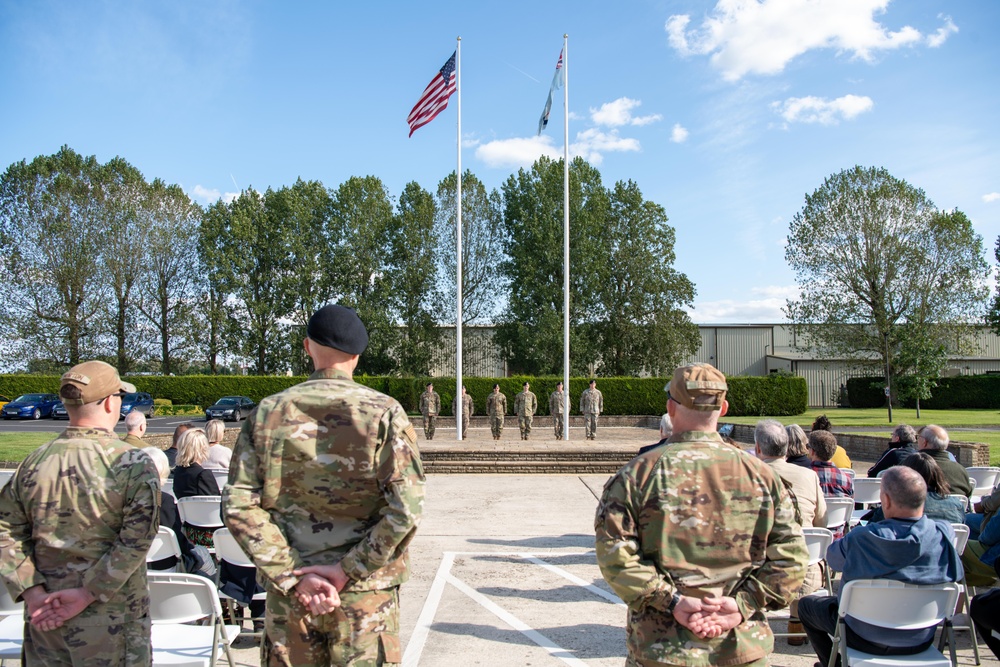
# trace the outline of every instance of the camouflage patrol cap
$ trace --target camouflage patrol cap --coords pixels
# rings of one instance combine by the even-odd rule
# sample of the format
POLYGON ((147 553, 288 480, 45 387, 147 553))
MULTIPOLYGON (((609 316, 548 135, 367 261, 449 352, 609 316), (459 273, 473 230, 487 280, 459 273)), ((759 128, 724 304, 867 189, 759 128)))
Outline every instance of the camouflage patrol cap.
POLYGON ((363 353, 367 346, 369 338, 366 328, 354 309, 335 304, 328 304, 315 312, 309 320, 307 328, 307 334, 310 339, 321 345, 339 350, 352 355, 359 355, 363 353))
POLYGON ((67 385, 76 385, 81 391, 81 399, 62 399, 64 404, 71 405, 82 405, 100 400, 110 395, 120 392, 135 393, 137 388, 132 384, 122 381, 116 369, 112 366, 102 361, 95 360, 78 364, 62 375, 60 388, 67 385))
POLYGON ((693 363, 676 369, 670 383, 667 387, 668 397, 673 399, 680 404, 690 409, 706 412, 720 410, 725 399, 727 387, 725 376, 712 365, 703 363, 693 363), (696 397, 709 396, 714 399, 710 402, 695 402, 696 397))

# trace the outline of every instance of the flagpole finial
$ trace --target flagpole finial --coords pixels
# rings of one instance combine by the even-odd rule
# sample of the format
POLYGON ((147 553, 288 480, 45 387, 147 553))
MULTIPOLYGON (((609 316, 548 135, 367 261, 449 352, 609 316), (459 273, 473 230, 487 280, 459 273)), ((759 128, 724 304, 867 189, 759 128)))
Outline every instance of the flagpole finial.
POLYGON ((564 33, 564 39, 568 38, 568 34, 564 33))
POLYGON ((457 42, 458 41, 460 42, 462 38, 460 37, 462 36, 458 36, 457 38, 457 42))

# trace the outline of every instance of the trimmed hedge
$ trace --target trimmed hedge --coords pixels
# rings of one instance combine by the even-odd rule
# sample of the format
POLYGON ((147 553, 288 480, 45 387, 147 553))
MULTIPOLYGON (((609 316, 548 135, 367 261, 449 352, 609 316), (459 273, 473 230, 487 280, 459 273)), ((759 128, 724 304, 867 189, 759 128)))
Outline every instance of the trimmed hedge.
MULTIPOLYGON (((306 377, 268 376, 136 376, 125 378, 137 386, 137 390, 148 392, 158 399, 168 399, 179 409, 197 406, 203 409, 224 395, 245 395, 256 401, 304 381, 306 377)), ((729 377, 729 416, 773 415, 778 416, 802 414, 806 409, 808 392, 805 378, 774 374, 764 377, 729 377)), ((670 378, 624 378, 597 378, 597 386, 603 393, 605 413, 612 415, 658 415, 665 410, 665 386, 670 378)), ((549 415, 548 398, 561 378, 549 376, 543 377, 514 376, 503 378, 465 377, 464 382, 468 394, 473 396, 475 415, 486 414, 486 398, 497 382, 508 399, 508 414, 513 414, 514 398, 528 381, 538 400, 538 415, 549 415)), ((403 378, 380 376, 356 376, 355 381, 395 397, 409 413, 418 413, 419 398, 428 381, 432 381, 441 398, 443 415, 451 415, 456 385, 455 377, 421 378, 403 378)), ((13 397, 21 393, 58 391, 60 378, 53 376, 21 375, 0 375, 0 393, 13 397)), ((590 378, 571 378, 569 390, 571 414, 578 414, 580 393, 587 388, 590 378)), ((166 413, 158 403, 157 414, 166 413)))
POLYGON ((885 376, 850 377, 846 383, 849 405, 853 408, 878 408, 885 407, 886 401, 884 392, 885 382, 885 376))
MULTIPOLYGON (((933 397, 921 400, 921 407, 927 409, 1000 409, 1000 375, 968 375, 939 378, 931 391, 933 397)), ((865 377, 848 379, 847 386, 851 407, 862 408, 885 407, 884 384, 884 377, 865 377)), ((904 406, 910 408, 915 407, 915 399, 909 399, 903 402, 904 406)))

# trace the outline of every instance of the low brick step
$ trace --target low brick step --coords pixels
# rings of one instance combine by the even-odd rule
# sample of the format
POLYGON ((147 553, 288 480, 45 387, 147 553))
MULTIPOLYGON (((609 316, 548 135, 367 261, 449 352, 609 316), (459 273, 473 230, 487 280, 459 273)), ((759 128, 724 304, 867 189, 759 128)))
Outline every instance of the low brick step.
POLYGON ((572 461, 586 462, 595 461, 613 461, 622 464, 628 461, 635 455, 635 451, 507 451, 461 450, 431 451, 421 451, 421 458, 425 463, 435 461, 491 461, 506 460, 522 462, 535 462, 572 461))
POLYGON ((592 460, 584 461, 562 460, 548 460, 526 461, 511 459, 499 459, 495 460, 451 460, 423 461, 426 473, 443 474, 613 474, 623 465, 623 461, 606 461, 592 460))

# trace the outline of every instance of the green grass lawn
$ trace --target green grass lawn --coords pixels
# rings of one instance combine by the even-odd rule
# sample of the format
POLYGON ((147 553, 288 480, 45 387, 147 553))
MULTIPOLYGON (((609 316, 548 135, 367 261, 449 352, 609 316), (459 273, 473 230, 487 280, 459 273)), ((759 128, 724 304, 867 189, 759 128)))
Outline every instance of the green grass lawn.
MULTIPOLYGON (((899 424, 908 424, 917 427, 935 423, 946 428, 974 426, 1000 426, 1000 411, 992 410, 922 410, 919 419, 914 409, 905 409, 893 408, 893 421, 889 423, 887 409, 850 409, 832 408, 830 409, 811 409, 800 415, 774 418, 786 425, 796 423, 808 429, 817 416, 825 414, 831 422, 835 430, 843 430, 853 426, 885 427, 887 432, 899 424)), ((743 424, 754 424, 765 417, 752 416, 740 417, 727 417, 721 421, 743 424)))
POLYGON ((32 451, 41 445, 55 438, 59 432, 41 432, 19 433, 6 433, 0 434, 0 461, 15 462, 20 462, 32 451))

